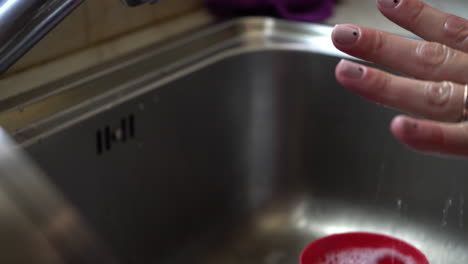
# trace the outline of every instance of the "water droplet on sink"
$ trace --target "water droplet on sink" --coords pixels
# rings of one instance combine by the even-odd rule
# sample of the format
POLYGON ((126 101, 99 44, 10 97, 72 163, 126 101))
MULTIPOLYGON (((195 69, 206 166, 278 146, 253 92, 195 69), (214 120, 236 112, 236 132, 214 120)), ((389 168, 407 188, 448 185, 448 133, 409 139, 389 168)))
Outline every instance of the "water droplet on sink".
POLYGON ((141 111, 144 111, 145 107, 144 103, 140 103, 139 102, 138 107, 141 111))
POLYGON ((397 199, 396 203, 396 207, 397 211, 401 218, 402 215, 403 216, 404 207, 404 203, 402 199, 397 199))
POLYGON ((400 210, 401 210, 403 203, 404 202, 400 199, 398 199, 397 202, 397 209, 400 210))
POLYGON ((444 207, 442 211, 443 215, 442 216, 442 221, 441 225, 444 227, 448 225, 448 218, 449 210, 453 203, 453 199, 449 197, 445 202, 444 207))

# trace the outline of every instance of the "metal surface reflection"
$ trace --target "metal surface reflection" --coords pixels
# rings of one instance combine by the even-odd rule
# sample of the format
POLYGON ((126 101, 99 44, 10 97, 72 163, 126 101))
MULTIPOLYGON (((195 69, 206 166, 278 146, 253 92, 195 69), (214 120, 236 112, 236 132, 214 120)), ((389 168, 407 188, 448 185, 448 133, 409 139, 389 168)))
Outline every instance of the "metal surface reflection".
POLYGON ((153 47, 100 70, 85 79, 66 79, 66 87, 50 85, 40 99, 23 102, 21 111, 13 107, 0 116, 14 136, 47 173, 49 178, 75 207, 123 263, 264 264, 296 264, 302 248, 316 238, 338 232, 370 231, 388 234, 410 242, 428 255, 431 264, 452 264, 467 263, 468 235, 465 198, 468 191, 467 161, 428 156, 408 150, 392 137, 387 125, 397 112, 368 102, 339 86, 334 77, 334 68, 342 56, 329 42, 330 27, 259 18, 245 18, 213 26, 162 47, 153 47), (113 135, 112 131, 127 131, 126 140, 113 135), (61 108, 53 109, 56 102, 63 102, 61 108))
POLYGON ((48 180, 45 174, 32 163, 20 147, 16 145, 4 131, 0 129, 0 231, 2 235, 1 242, 12 241, 20 244, 13 250, 8 250, 11 245, 1 243, 0 263, 115 263, 114 259, 110 256, 108 250, 98 241, 97 237, 86 228, 81 218, 73 207, 69 205, 48 180))
MULTIPOLYGON (((1 0, 0 5, 0 75, 4 72, 22 56, 45 35, 85 0, 1 0)), ((155 0, 122 0, 123 3, 129 6, 135 6, 147 3, 155 3, 159 1, 155 0)))
POLYGON ((0 2, 0 38, 0 74, 4 72, 35 44, 38 41, 72 11, 84 1, 80 0, 23 0, 5 0, 0 2))

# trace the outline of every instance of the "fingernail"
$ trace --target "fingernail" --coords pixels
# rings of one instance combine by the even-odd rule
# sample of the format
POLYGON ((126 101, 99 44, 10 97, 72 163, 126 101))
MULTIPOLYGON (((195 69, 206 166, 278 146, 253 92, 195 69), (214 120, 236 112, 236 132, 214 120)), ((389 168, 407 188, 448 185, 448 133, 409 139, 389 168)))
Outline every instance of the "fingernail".
POLYGON ((414 131, 418 129, 418 124, 415 122, 414 122, 406 119, 404 120, 403 121, 402 126, 403 130, 409 132, 414 131))
POLYGON ((351 26, 345 25, 337 25, 334 30, 334 39, 337 43, 345 45, 349 45, 355 43, 359 37, 359 30, 356 28, 351 26))
POLYGON ((378 4, 382 7, 387 8, 393 8, 397 6, 401 1, 402 0, 378 0, 378 4))
POLYGON ((360 65, 346 60, 342 60, 340 64, 339 71, 341 75, 347 78, 354 79, 358 79, 362 77, 364 73, 364 67, 360 65))
POLYGON ((444 25, 444 28, 447 33, 451 36, 457 36, 457 35, 460 31, 464 29, 466 23, 464 19, 456 16, 450 16, 446 21, 444 25))

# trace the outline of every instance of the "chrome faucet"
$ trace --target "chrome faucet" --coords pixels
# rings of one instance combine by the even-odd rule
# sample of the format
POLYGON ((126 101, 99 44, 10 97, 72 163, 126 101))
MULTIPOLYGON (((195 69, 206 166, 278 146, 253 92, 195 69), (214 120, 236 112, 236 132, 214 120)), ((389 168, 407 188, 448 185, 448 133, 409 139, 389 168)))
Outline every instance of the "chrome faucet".
MULTIPOLYGON (((0 75, 4 72, 20 58, 36 43, 62 20, 85 0, 0 0, 0 75)), ((160 0, 120 0, 128 6, 135 6, 147 3, 155 3, 160 0)))

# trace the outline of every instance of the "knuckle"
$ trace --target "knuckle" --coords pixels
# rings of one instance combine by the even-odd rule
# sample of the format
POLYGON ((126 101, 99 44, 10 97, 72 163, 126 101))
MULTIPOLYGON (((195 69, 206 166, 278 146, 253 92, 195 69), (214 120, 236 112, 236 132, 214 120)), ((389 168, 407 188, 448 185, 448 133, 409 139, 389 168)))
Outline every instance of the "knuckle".
POLYGON ((464 51, 468 51, 468 29, 467 31, 461 32, 459 34, 454 40, 453 46, 459 49, 464 51))
POLYGON ((378 57, 380 53, 381 54, 382 54, 385 44, 385 38, 386 38, 385 34, 381 31, 376 31, 373 38, 370 39, 370 42, 368 46, 368 49, 370 53, 370 57, 378 57))
POLYGON ((463 138, 468 139, 468 122, 459 122, 454 124, 453 125, 456 132, 457 130, 458 137, 462 137, 463 138))
POLYGON ((433 42, 422 42, 418 44, 416 53, 420 61, 422 68, 425 73, 433 73, 443 66, 449 59, 451 54, 450 49, 445 45, 433 42))
POLYGON ((465 51, 465 52, 468 51, 468 30, 465 32, 459 37, 454 45, 459 49, 465 51))
POLYGON ((446 19, 444 25, 444 30, 446 34, 452 41, 455 46, 462 48, 466 44, 468 37, 468 21, 460 17, 453 15, 449 15, 446 19))
POLYGON ((449 107, 454 99, 454 84, 445 80, 444 82, 428 82, 425 86, 425 98, 427 103, 435 114, 437 113, 450 111, 449 107))
POLYGON ((385 74, 379 74, 375 76, 374 82, 375 92, 378 97, 380 97, 381 100, 388 99, 390 99, 386 97, 391 94, 389 91, 391 84, 391 78, 385 74))
POLYGON ((408 5, 412 5, 407 7, 404 9, 409 11, 408 16, 410 22, 411 20, 411 25, 417 25, 419 22, 424 12, 423 12, 425 8, 426 7, 424 3, 420 1, 406 1, 408 5))
POLYGON ((383 49, 384 45, 384 33, 380 31, 379 31, 375 33, 374 45, 373 50, 377 52, 381 51, 383 49))
POLYGON ((457 125, 460 130, 460 131, 464 131, 462 133, 466 134, 468 137, 468 122, 461 122, 459 123, 456 124, 456 127, 457 125))

